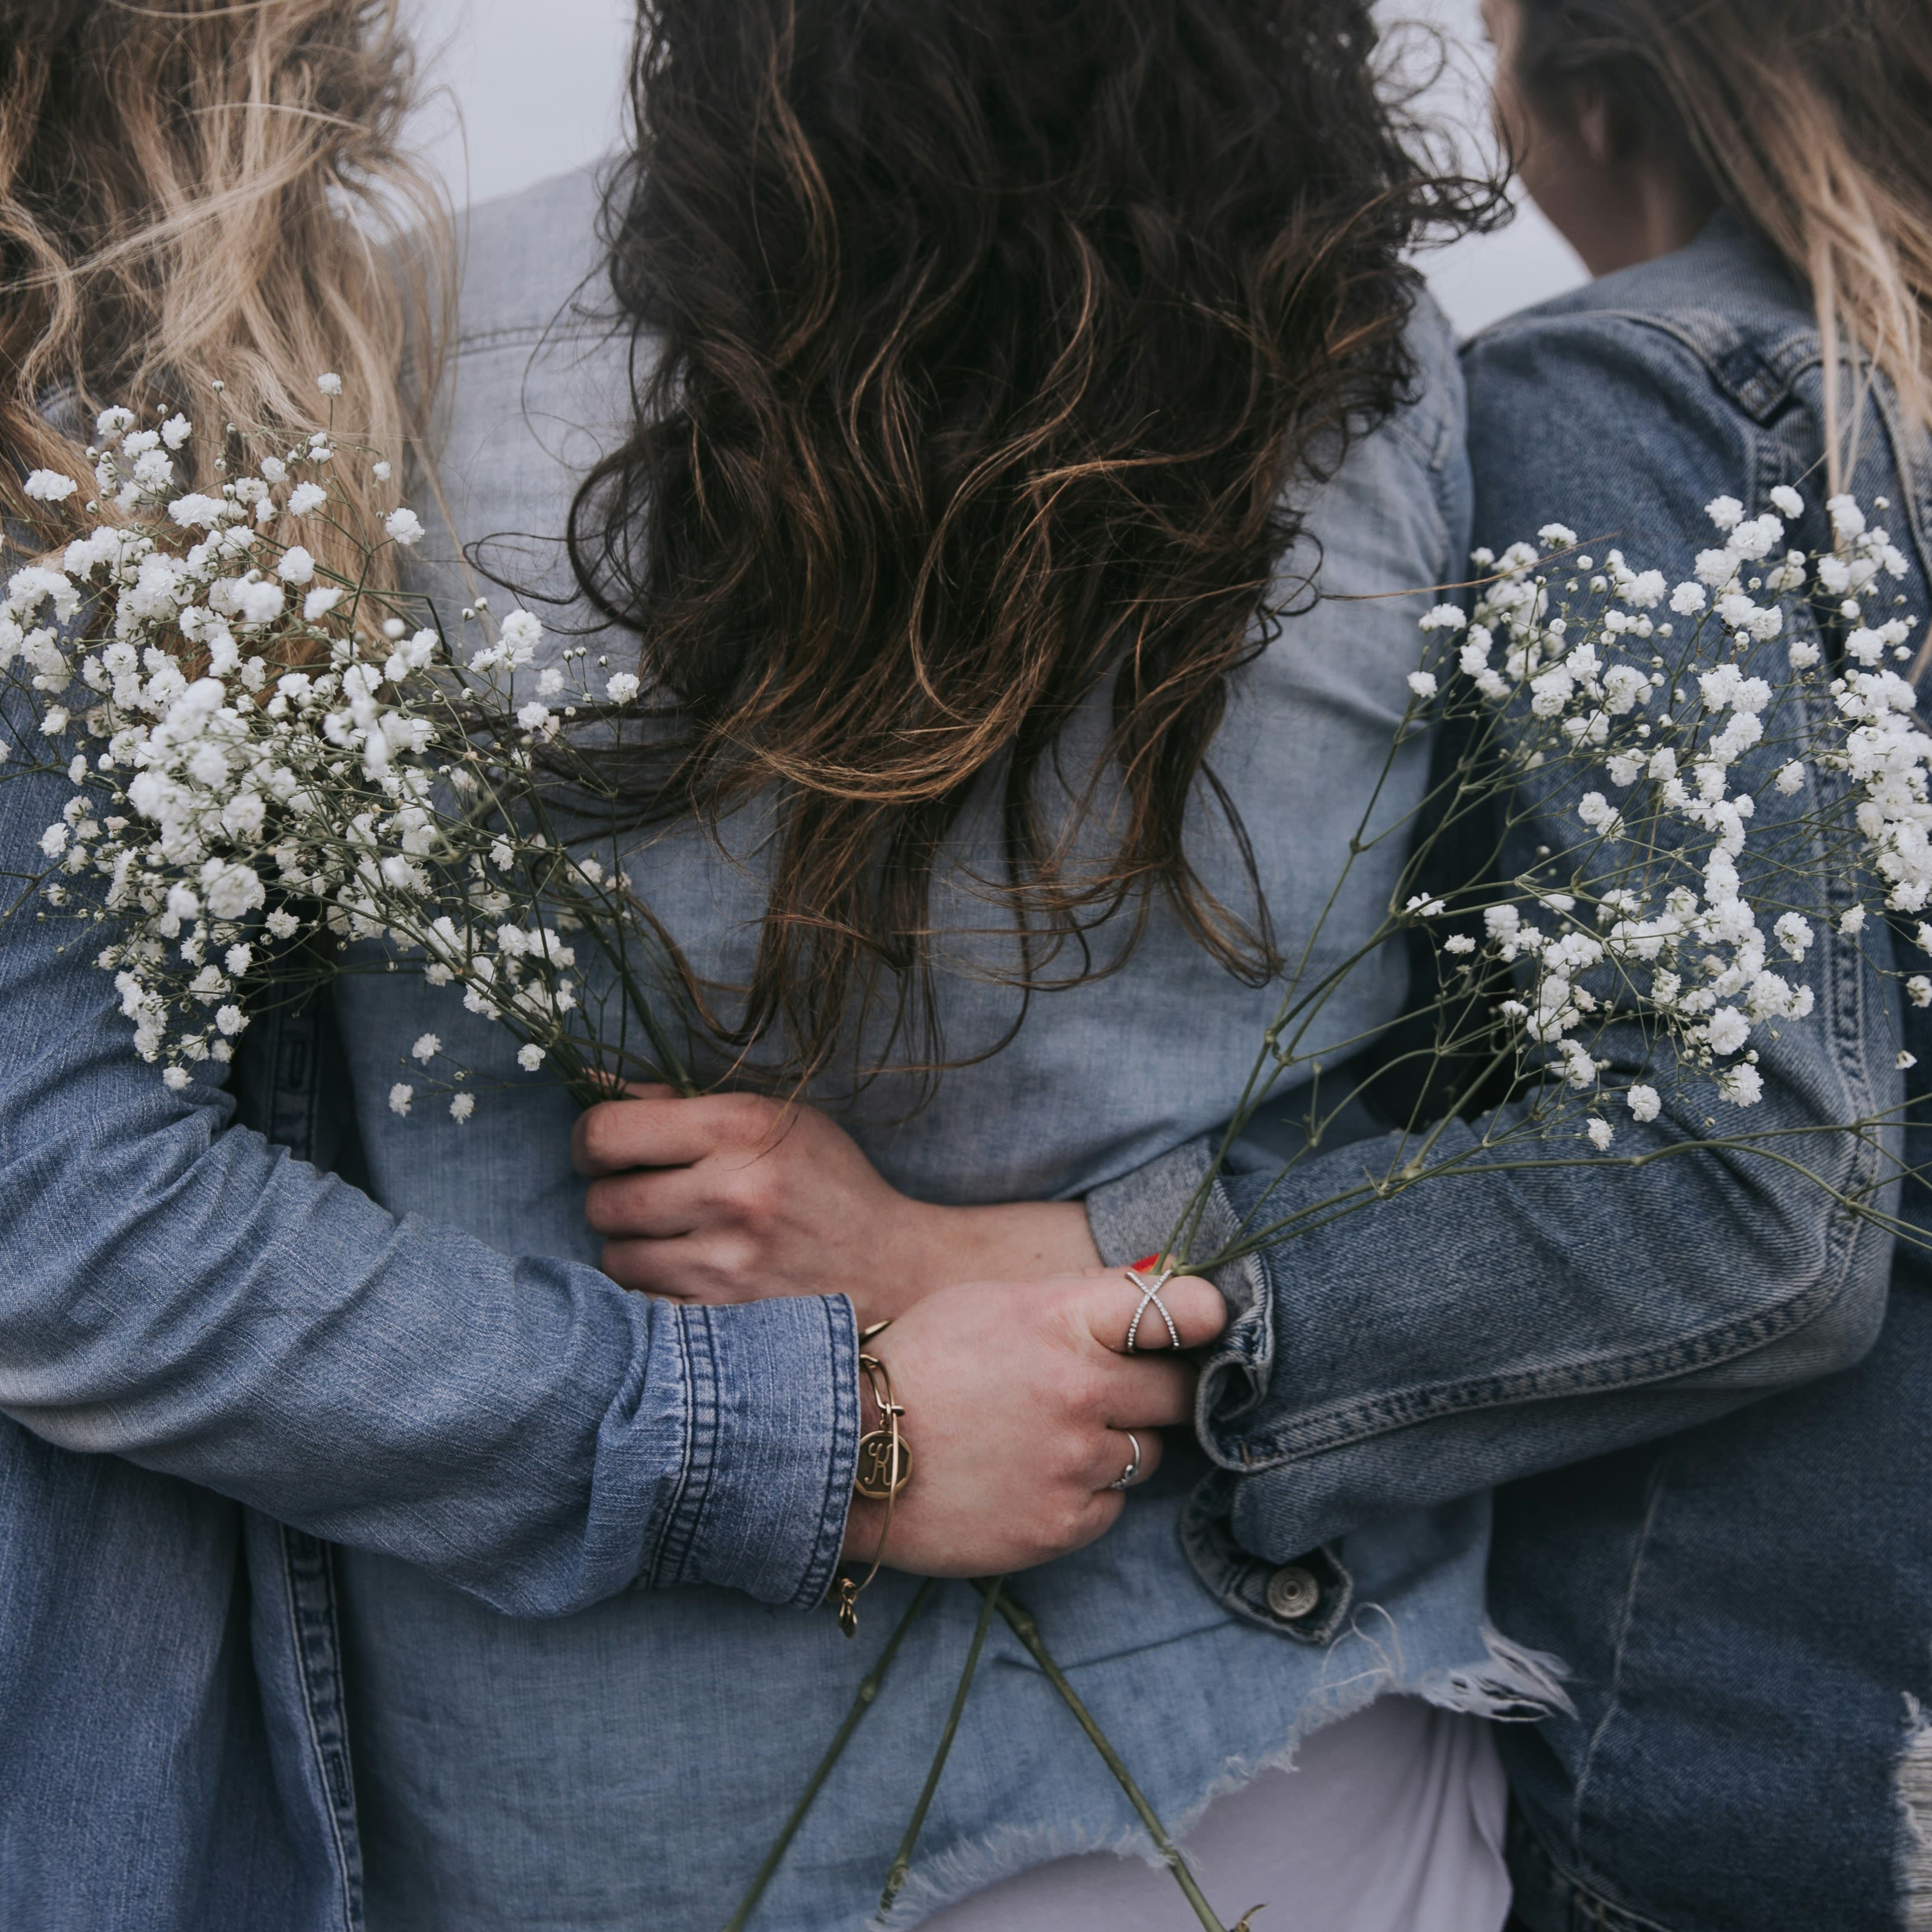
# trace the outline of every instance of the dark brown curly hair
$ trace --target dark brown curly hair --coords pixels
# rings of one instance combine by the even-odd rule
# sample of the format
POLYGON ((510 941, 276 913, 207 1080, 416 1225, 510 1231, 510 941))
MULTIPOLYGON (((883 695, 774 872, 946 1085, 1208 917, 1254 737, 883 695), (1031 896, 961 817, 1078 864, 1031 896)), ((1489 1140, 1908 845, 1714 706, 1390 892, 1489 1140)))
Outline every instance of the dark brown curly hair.
POLYGON ((641 638, 641 671, 665 701, 668 737, 632 775, 650 813, 716 820, 754 793, 776 798, 776 844, 761 941, 735 1043, 806 1073, 825 1065, 855 1013, 884 996, 902 1047, 938 1054, 928 898, 935 860, 970 798, 997 807, 1004 854, 985 889, 1020 930, 1024 984, 1069 983, 1118 968, 1160 893, 1211 957, 1250 980, 1274 965, 1265 902, 1238 911, 1215 900, 1183 849, 1184 812, 1199 788, 1246 841, 1206 762, 1233 669, 1262 647, 1278 563, 1301 531, 1300 504, 1412 380, 1403 329, 1418 284, 1405 253, 1425 228, 1486 218, 1491 188, 1436 170, 1378 83, 1366 0, 648 0, 640 26, 631 100, 638 138, 605 203, 611 289, 632 338, 634 420, 628 437, 582 484, 568 524, 572 567, 594 607, 641 638), (1077 708, 1106 687, 1112 728, 1099 768, 1070 777, 1073 812, 1043 807, 1057 741, 1077 708), (1105 779, 1109 862, 1070 860, 1079 827, 1098 825, 1105 779), (1102 956, 1090 928, 1126 906, 1133 916, 1102 956))

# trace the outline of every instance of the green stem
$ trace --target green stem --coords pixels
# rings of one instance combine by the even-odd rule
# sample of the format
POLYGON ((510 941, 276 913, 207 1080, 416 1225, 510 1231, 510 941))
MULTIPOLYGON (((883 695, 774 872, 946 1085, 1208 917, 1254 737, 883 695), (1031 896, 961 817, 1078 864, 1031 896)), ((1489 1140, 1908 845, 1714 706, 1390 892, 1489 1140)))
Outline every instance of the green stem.
POLYGON ((852 1706, 727 1925, 724 1932, 743 1932, 770 1880, 802 1825, 806 1814, 858 1725, 876 1698, 886 1673, 906 1635, 931 1596, 937 1580, 928 1578, 922 1581, 871 1670, 860 1684, 852 1706))
POLYGON ((1065 1702, 1129 1799, 1206 1932, 1226 1932, 1201 1891, 1180 1850, 1172 1842, 1160 1820, 1111 1744, 1045 1646, 1034 1618, 1001 1590, 998 1579, 991 1583, 976 1579, 975 1588, 998 1594, 999 1612, 1065 1702))
POLYGON ((884 1918, 908 1876, 910 1861, 958 1727, 993 1611, 1000 1600, 1004 1578, 995 1578, 984 1589, 982 1606, 946 1724, 916 1804, 887 1875, 879 1907, 879 1916, 884 1918))

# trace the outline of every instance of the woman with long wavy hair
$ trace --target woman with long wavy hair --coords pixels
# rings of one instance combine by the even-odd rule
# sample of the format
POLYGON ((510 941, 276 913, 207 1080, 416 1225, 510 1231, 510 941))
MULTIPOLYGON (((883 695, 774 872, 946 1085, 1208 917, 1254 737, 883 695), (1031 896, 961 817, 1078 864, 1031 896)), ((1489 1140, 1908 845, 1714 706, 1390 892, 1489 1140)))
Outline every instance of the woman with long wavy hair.
MULTIPOLYGON (((710 1316, 626 1294, 583 1261, 513 1258, 446 1224, 398 1220, 320 1167, 356 1174, 354 1124, 331 1099, 336 1051, 326 1012, 311 1006, 266 1017, 227 1076, 212 1059, 178 1092, 136 1058, 105 977, 59 923, 16 920, 0 934, 0 1923, 42 1932, 345 1932, 362 1922, 332 1540, 388 1552, 514 1617, 559 1616, 643 1584, 724 1585, 771 1604, 822 1591, 845 1518, 858 1400, 850 1309, 832 1297, 710 1316)), ((409 385, 432 372, 436 326, 412 327, 440 282, 441 220, 400 146, 412 67, 392 0, 20 0, 0 8, 0 492, 22 517, 22 484, 40 466, 82 473, 93 411, 121 403, 236 426, 230 453, 322 427, 322 373, 342 380, 334 424, 402 454, 409 385)), ((1112 1456, 1101 1411, 1146 1425, 1180 1412, 1179 1370, 1108 1354, 1078 1326, 1100 1285, 1076 1282, 1031 1303, 1042 1345, 989 1390, 944 1369, 926 1385, 928 1413, 967 1407, 995 1424, 974 1481, 928 1494, 903 1551, 974 1574, 1094 1534, 1114 1505, 1076 1468, 1112 1456), (1005 1508, 1030 1453, 1022 1426, 1077 1368, 1091 1401, 1046 1432, 1067 1468, 1005 1508)), ((37 774, 0 785, 0 870, 31 878, 61 787, 37 774)), ((356 512, 391 506, 398 484, 340 435, 334 490, 356 512)), ((924 1332, 944 1363, 959 1360, 981 1316, 940 1310, 924 1332)), ((1206 1288, 1179 1316, 1195 1340, 1219 1322, 1206 1288)), ((9 700, 0 745, 24 728, 9 700)))
MULTIPOLYGON (((1448 334, 1405 258, 1422 230, 1468 219, 1481 192, 1435 176, 1379 88, 1367 7, 1336 0, 658 0, 644 10, 633 79, 636 146, 604 184, 571 176, 472 214, 449 388, 437 406, 451 528, 425 586, 460 596, 466 558, 545 618, 537 674, 580 648, 648 686, 659 728, 621 771, 638 823, 630 880, 681 955, 698 1070, 722 1091, 674 1103, 661 1160, 766 1118, 756 1088, 823 1102, 897 1182, 949 1204, 1087 1192, 1226 1118, 1267 1019, 1275 962, 1306 940, 1405 706, 1416 620, 1466 549, 1460 395, 1448 334)), ((1187 1827, 1226 1918, 1266 1896, 1312 1926, 1493 1930, 1503 1918, 1498 1779, 1479 1718, 1547 1694, 1547 1678, 1483 1623, 1483 1507, 1396 1516, 1304 1567, 1246 1563, 1206 1524, 1219 1570, 1204 1588, 1180 1540, 1196 1461, 1117 1408, 1098 1438, 1060 1435, 1090 1404, 1084 1372, 1041 1390, 1004 1486, 986 1460, 1011 1427, 994 1400, 1051 1348, 1058 1284, 974 1285, 970 1273, 878 1336, 916 1461, 889 1530, 845 1474, 795 1512, 826 1558, 884 1558, 851 1645, 828 1610, 790 1616, 679 1571, 678 1540, 745 1507, 709 1462, 694 1463, 649 1589, 544 1624, 503 1616, 405 1562, 344 1552, 344 1628, 370 1922, 379 1928, 717 1925, 730 1916, 915 1589, 903 1568, 970 1574, 936 1546, 922 1512, 966 1490, 1009 1515, 1069 1478, 1086 1496, 1016 1588, 1165 1817, 1187 1827)), ((1183 1906, 1166 1874, 1106 1854, 1136 1843, 1138 1822, 1054 1691, 996 1626, 896 1912, 904 1922, 1071 1928, 1167 1924, 1183 1906)), ((520 1252, 597 1252, 564 1149, 574 1113, 432 988, 380 971, 344 981, 339 1003, 372 1193, 520 1252), (432 1028, 445 1051, 506 1090, 460 1129, 389 1112, 397 1064, 432 1028)), ((826 1932, 872 1915, 956 1681, 980 1599, 963 1588, 934 1598, 749 1922, 826 1932)), ((787 1310, 842 1291, 869 1328, 893 1257, 799 1256, 787 1310)), ((1358 870, 1321 944, 1352 950, 1390 889, 1386 850, 1358 870)), ((1136 1294, 1113 1274, 1090 1286, 1096 1362, 1126 1347, 1136 1294)), ((1372 1028, 1402 998, 1394 962, 1359 977, 1337 1033, 1372 1028)), ((686 1203, 670 1198, 647 1245, 674 1258, 686 1203)), ((1030 1271, 1092 1258, 1043 1231, 1030 1271)), ((832 1569, 800 1570, 796 1608, 820 1606, 832 1569)), ((1424 782, 1413 753, 1390 778, 1392 810, 1424 782)), ((728 1364, 704 1400, 740 1404, 728 1364)))

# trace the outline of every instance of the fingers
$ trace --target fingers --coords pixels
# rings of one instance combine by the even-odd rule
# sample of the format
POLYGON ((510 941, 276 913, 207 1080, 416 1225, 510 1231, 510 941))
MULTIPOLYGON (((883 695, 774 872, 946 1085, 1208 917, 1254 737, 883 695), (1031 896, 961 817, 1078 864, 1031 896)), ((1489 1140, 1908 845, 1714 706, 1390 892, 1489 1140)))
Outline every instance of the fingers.
POLYGON ((709 1194, 704 1183, 687 1167, 630 1169, 594 1180, 586 1192, 584 1210, 587 1223, 596 1233, 611 1238, 664 1240, 689 1233, 706 1224, 709 1194))
POLYGON ((1102 1365, 1094 1412, 1106 1426, 1115 1430, 1137 1430, 1177 1425, 1191 1420, 1197 1376, 1192 1364, 1183 1361, 1143 1360, 1137 1358, 1130 1360, 1110 1360, 1102 1365))
POLYGON ((1083 1310, 1092 1337, 1113 1353, 1126 1354, 1130 1329, 1133 1328, 1136 1357, 1168 1352, 1174 1344, 1160 1306, 1168 1310, 1184 1348, 1197 1348, 1212 1340, 1226 1325, 1228 1310, 1220 1293, 1211 1283, 1198 1277, 1178 1276, 1159 1286, 1160 1306, 1144 1300, 1145 1288, 1159 1280, 1156 1273, 1142 1276, 1144 1286, 1136 1287, 1124 1270, 1112 1270, 1088 1278, 1083 1310))
POLYGON ((640 1096, 600 1102, 584 1112, 572 1130, 572 1159, 578 1173, 593 1178, 630 1168, 686 1166, 729 1147, 752 1152, 782 1132, 788 1110, 757 1096, 725 1094, 681 1099, 664 1089, 638 1088, 640 1096))
POLYGON ((1108 1430, 1099 1438, 1094 1474, 1094 1486, 1098 1491, 1110 1491, 1131 1468, 1132 1473, 1128 1487, 1136 1486, 1148 1480, 1159 1466, 1163 1451, 1163 1440, 1157 1430, 1146 1426, 1134 1430, 1108 1430))

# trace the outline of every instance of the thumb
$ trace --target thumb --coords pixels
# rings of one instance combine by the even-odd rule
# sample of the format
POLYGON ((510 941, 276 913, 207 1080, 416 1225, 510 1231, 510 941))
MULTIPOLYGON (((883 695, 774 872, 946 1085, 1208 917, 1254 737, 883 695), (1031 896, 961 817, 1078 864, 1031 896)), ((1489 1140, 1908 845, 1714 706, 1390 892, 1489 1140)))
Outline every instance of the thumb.
POLYGON ((1228 1312, 1222 1297, 1212 1283, 1201 1277, 1178 1275, 1163 1281, 1159 1269, 1111 1269, 1087 1278, 1084 1314, 1094 1340, 1114 1353, 1126 1353, 1130 1328, 1136 1351, 1150 1354, 1172 1351, 1176 1333, 1181 1348, 1193 1348, 1211 1341, 1226 1327, 1228 1312))

